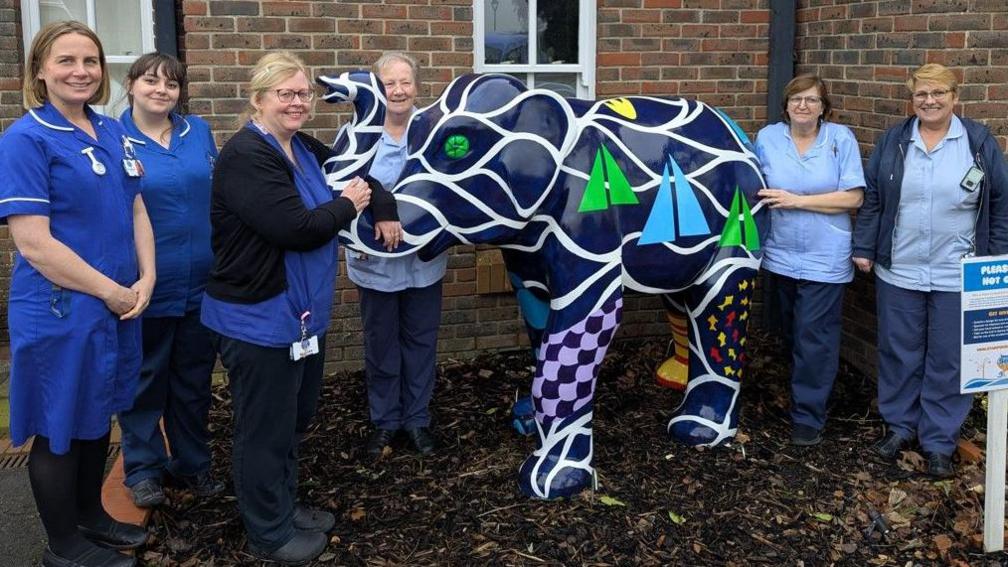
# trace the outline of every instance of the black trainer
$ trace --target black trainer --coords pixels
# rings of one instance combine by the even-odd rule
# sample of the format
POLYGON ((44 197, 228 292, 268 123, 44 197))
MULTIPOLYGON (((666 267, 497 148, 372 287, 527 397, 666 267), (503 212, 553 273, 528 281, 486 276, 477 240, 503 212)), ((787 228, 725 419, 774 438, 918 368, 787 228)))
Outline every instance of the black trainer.
POLYGON ((880 457, 886 460, 893 460, 898 459, 900 452, 910 443, 898 435, 894 431, 890 430, 883 438, 874 445, 874 451, 880 457))
POLYGON ((434 437, 431 433, 428 427, 419 427, 411 429, 407 429, 406 433, 415 448, 420 454, 425 456, 433 453, 436 448, 436 441, 434 437))
POLYGON ((332 530, 335 525, 335 517, 332 513, 322 510, 310 508, 297 503, 294 511, 293 522, 296 529, 326 533, 332 530))
POLYGON ((79 532, 86 538, 99 546, 119 550, 135 549, 146 542, 148 534, 144 528, 133 524, 111 520, 98 527, 89 527, 85 525, 78 525, 79 532))
POLYGON ((376 428, 369 437, 365 447, 367 453, 372 456, 376 457, 380 455, 386 446, 390 445, 395 435, 396 431, 386 429, 376 428))
POLYGON ((290 540, 279 548, 271 552, 261 551, 249 542, 248 546, 250 553, 260 559, 276 562, 287 565, 300 565, 310 562, 322 554, 328 544, 328 537, 320 532, 299 530, 295 529, 294 534, 290 540))
POLYGON ((160 480, 156 478, 147 478, 128 488, 129 488, 132 500, 135 505, 140 508, 152 508, 158 506, 164 502, 165 496, 160 480))
POLYGON ((942 479, 950 478, 954 476, 954 471, 951 460, 951 456, 935 453, 931 453, 927 455, 928 459, 928 465, 927 474, 933 478, 942 479))
POLYGON ((184 476, 178 476, 168 475, 169 482, 172 487, 192 490, 198 497, 207 498, 214 496, 223 492, 225 488, 225 484, 213 476, 208 469, 194 475, 184 476))
POLYGON ((792 429, 791 438, 791 444, 797 446, 814 446, 819 444, 822 440, 822 436, 821 431, 810 426, 802 424, 794 424, 792 429))

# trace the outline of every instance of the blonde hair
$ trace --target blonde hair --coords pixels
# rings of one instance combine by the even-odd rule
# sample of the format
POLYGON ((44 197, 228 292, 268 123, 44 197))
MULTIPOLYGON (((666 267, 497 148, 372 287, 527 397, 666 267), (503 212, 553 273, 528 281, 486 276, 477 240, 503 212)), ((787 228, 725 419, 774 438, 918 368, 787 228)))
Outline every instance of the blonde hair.
POLYGON ((932 82, 940 84, 944 86, 953 92, 957 92, 957 80, 955 74, 949 69, 941 64, 933 63, 929 63, 920 67, 912 73, 911 77, 906 82, 906 86, 912 95, 918 82, 932 82))
MULTIPOLYGON (((278 84, 301 72, 310 83, 311 76, 304 62, 296 55, 286 50, 269 53, 261 57, 250 71, 250 79, 248 87, 249 95, 249 103, 239 117, 237 126, 241 127, 258 112, 252 102, 258 102, 263 95, 278 84)), ((309 119, 314 116, 314 105, 309 105, 309 119)))
POLYGON ((386 52, 373 64, 372 68, 373 74, 380 76, 383 69, 392 63, 397 62, 402 62, 406 64, 410 67, 412 74, 414 83, 418 86, 420 81, 419 72, 419 64, 413 57, 401 52, 386 52))
POLYGON ((48 100, 48 92, 44 81, 38 77, 46 60, 50 55, 53 45, 58 38, 68 34, 77 34, 87 37, 97 46, 101 71, 101 77, 99 87, 95 94, 88 100, 86 104, 107 104, 110 94, 110 82, 103 47, 97 35, 84 24, 76 21, 58 21, 46 25, 36 34, 32 42, 25 65, 25 71, 22 86, 22 104, 25 109, 37 108, 48 100))

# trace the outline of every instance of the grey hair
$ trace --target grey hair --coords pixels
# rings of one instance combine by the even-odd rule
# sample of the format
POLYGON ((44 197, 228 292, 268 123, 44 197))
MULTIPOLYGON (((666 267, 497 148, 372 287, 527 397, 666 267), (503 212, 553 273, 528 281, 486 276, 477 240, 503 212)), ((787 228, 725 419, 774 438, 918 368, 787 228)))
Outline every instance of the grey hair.
POLYGON ((419 71, 419 64, 413 57, 401 52, 386 52, 376 60, 371 69, 375 74, 380 76, 383 69, 392 63, 397 62, 401 62, 405 63, 410 67, 415 85, 419 85, 420 80, 419 71))

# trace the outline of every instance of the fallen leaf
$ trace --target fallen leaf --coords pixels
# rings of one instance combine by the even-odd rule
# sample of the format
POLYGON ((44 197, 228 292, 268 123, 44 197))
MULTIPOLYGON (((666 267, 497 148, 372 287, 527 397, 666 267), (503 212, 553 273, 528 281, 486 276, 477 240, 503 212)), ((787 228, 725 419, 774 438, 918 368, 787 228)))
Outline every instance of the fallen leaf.
POLYGON ((831 514, 819 512, 814 514, 814 518, 822 522, 830 522, 833 520, 833 516, 831 514))
POLYGON ((681 525, 686 521, 684 517, 672 511, 668 511, 668 516, 671 522, 677 525, 681 525))
POLYGON ((626 505, 625 503, 613 497, 606 495, 602 495, 599 500, 602 504, 608 506, 620 506, 625 507, 626 505))
POLYGON ((939 534, 932 539, 939 552, 943 555, 947 553, 952 546, 952 541, 947 534, 939 534))
POLYGON ((350 517, 351 521, 356 522, 363 520, 366 516, 366 513, 364 509, 360 507, 354 507, 350 512, 350 517))

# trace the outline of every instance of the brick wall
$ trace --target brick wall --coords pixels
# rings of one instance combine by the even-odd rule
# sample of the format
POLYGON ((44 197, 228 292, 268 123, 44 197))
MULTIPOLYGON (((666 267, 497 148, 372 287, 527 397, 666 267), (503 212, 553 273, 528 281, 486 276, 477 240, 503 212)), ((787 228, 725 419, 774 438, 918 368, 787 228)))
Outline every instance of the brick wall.
MULTIPOLYGON (((957 72, 961 85, 959 114, 987 123, 1004 147, 1008 138, 1008 4, 1005 0, 932 0, 849 2, 842 0, 801 0, 797 17, 797 49, 800 71, 815 72, 826 78, 837 113, 834 120, 852 127, 866 158, 881 131, 912 113, 904 83, 913 69, 927 62, 942 63, 957 72)), ((866 372, 875 373, 875 319, 874 286, 872 278, 859 275, 848 289, 844 317, 845 330, 843 356, 866 372)))
MULTIPOLYGON (((0 131, 4 130, 23 114, 21 103, 21 80, 24 55, 19 0, 0 0, 0 131)), ((0 229, 0 344, 5 348, 9 341, 6 308, 9 291, 10 276, 14 252, 5 223, 0 229)))
POLYGON ((765 117, 769 24, 769 0, 599 0, 598 23, 596 93, 598 97, 638 94, 681 96, 699 99, 723 109, 752 135, 763 125, 765 117))

